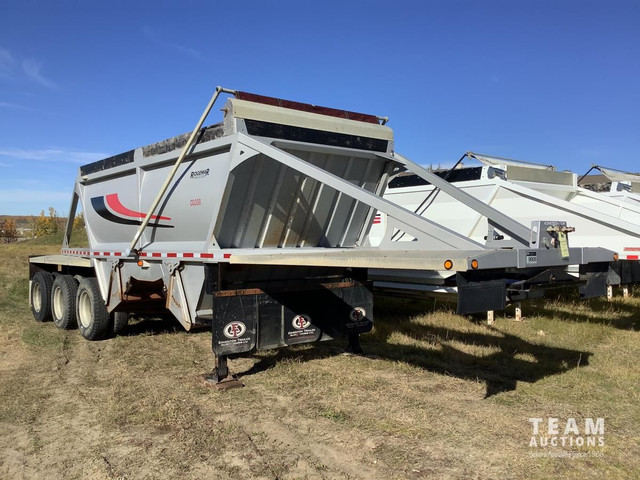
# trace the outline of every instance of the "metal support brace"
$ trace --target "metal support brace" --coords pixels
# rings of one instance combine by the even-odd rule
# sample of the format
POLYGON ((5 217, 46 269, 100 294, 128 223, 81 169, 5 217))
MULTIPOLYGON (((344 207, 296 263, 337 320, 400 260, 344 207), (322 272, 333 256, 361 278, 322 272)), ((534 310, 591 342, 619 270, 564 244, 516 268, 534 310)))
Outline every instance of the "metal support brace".
POLYGON ((404 248, 416 247, 421 238, 430 237, 444 244, 439 249, 454 249, 487 251, 486 247, 456 232, 418 215, 398 205, 327 171, 273 146, 238 132, 238 143, 256 151, 267 155, 276 161, 339 191, 348 196, 364 203, 399 221, 397 226, 418 239, 413 246, 410 241, 404 248))
POLYGON ((228 89, 218 86, 203 113, 200 119, 191 134, 182 151, 171 170, 146 215, 131 243, 126 253, 128 257, 132 252, 136 253, 135 246, 149 222, 153 214, 158 206, 175 175, 180 165, 190 150, 200 129, 218 97, 222 93, 236 94, 236 91, 228 89))
POLYGON ((441 190, 448 195, 473 209, 490 220, 504 232, 509 234, 513 238, 527 248, 530 245, 531 229, 517 222, 508 216, 474 197, 431 172, 399 154, 395 153, 394 156, 397 162, 407 167, 412 172, 441 190))

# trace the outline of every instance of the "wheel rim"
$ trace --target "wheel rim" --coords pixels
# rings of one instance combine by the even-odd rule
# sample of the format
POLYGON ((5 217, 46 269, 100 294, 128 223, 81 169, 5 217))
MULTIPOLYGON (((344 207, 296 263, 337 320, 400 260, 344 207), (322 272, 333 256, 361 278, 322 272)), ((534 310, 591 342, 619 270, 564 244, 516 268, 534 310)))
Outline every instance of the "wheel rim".
POLYGON ((81 324, 84 328, 88 328, 91 324, 92 312, 91 303, 91 299, 87 291, 82 291, 79 297, 78 302, 78 316, 81 324))
POLYGON ((42 305, 41 292, 41 288, 39 283, 34 283, 33 285, 32 296, 32 301, 33 307, 35 312, 40 312, 42 305))
POLYGON ((62 290, 60 287, 54 289, 52 298, 54 318, 58 320, 62 318, 64 311, 63 305, 62 290))

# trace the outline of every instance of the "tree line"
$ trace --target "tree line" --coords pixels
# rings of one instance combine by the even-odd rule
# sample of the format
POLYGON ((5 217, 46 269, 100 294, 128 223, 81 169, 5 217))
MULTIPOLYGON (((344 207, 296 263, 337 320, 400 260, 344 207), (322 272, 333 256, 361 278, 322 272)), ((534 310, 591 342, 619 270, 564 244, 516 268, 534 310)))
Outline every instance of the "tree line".
MULTIPOLYGON (((30 237, 36 238, 57 233, 61 231, 64 227, 63 223, 64 219, 60 219, 56 210, 52 207, 48 207, 48 216, 43 209, 37 218, 32 216, 30 237)), ((8 218, 0 223, 0 237, 3 243, 13 243, 18 241, 20 237, 20 233, 15 220, 11 218, 8 218)), ((83 213, 79 213, 74 219, 73 228, 84 228, 84 223, 83 213)))

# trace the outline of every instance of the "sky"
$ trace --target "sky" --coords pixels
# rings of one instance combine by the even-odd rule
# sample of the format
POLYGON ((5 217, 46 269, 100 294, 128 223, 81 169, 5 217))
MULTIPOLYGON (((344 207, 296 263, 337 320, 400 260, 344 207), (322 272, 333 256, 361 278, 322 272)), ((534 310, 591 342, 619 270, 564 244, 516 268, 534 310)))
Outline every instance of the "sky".
MULTIPOLYGON (((192 130, 217 85, 259 94, 390 117, 389 126, 394 129, 396 151, 423 165, 451 165, 466 151, 556 165, 558 169, 584 173, 594 164, 630 171, 640 171, 640 0, 389 1, 274 1, 178 1, 0 0, 0 214, 35 215, 52 205, 62 217, 67 214, 78 166, 192 130)), ((222 116, 216 107, 206 124, 216 123, 222 116)))

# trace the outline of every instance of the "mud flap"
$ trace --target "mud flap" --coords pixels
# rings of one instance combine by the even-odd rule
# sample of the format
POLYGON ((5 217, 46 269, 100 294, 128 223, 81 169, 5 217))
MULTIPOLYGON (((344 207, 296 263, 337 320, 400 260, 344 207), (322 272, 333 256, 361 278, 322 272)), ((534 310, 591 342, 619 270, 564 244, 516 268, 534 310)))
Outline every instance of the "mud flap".
POLYGON ((590 298, 602 296, 605 296, 607 292, 607 286, 611 277, 609 266, 609 263, 597 263, 582 265, 580 267, 580 280, 587 282, 579 288, 579 293, 581 298, 590 298))
POLYGON ((623 285, 640 282, 640 262, 633 260, 619 260, 619 261, 609 263, 609 274, 608 285, 616 285, 621 284, 623 285))
POLYGON ((217 356, 235 354, 252 351, 256 344, 257 322, 257 312, 256 295, 239 295, 234 296, 215 298, 214 303, 212 334, 212 349, 217 356))
POLYGON ((484 275, 480 272, 457 272, 456 277, 458 291, 457 314, 467 314, 484 312, 494 310, 503 310, 506 306, 506 280, 502 278, 493 278, 489 275, 484 275))
POLYGON ((310 290, 267 292, 228 295, 224 293, 214 298, 212 348, 215 355, 227 355, 251 351, 255 348, 262 350, 351 336, 371 331, 373 324, 373 297, 369 285, 357 284, 346 287, 323 287, 310 290))

